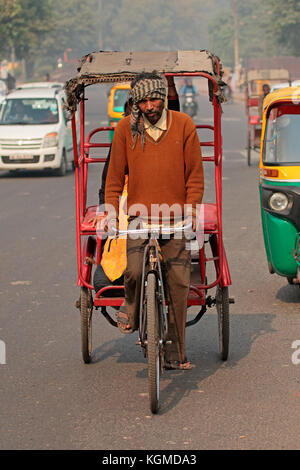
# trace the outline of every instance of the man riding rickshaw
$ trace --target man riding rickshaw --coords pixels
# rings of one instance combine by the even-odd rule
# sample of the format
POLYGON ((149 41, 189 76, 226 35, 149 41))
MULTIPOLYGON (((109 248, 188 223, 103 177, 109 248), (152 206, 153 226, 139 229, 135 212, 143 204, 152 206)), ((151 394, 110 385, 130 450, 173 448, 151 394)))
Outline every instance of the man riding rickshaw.
MULTIPOLYGON (((105 52, 93 53, 83 58, 77 76, 66 83, 68 108, 72 112, 80 105, 81 130, 80 153, 74 143, 78 283, 80 287, 81 339, 83 360, 87 363, 92 360, 92 309, 99 309, 108 322, 128 334, 138 329, 139 343, 147 357, 150 406, 153 413, 158 411, 159 378, 163 369, 190 370, 192 366, 185 353, 185 328, 198 322, 209 307, 217 306, 219 346, 222 359, 227 360, 229 340, 229 302, 228 287, 231 282, 222 236, 222 139, 221 135, 222 71, 220 60, 207 51, 171 51, 167 52, 105 52), (130 115, 120 120, 114 130, 105 188, 105 206, 87 206, 88 165, 106 162, 105 158, 90 155, 91 149, 111 146, 107 143, 91 141, 97 133, 111 131, 111 127, 96 128, 85 137, 85 88, 92 83, 130 82, 130 115), (173 76, 198 76, 206 78, 214 115, 214 125, 196 125, 188 115, 170 109, 165 76, 170 83, 173 76), (110 241, 103 242, 108 233, 111 240, 127 235, 126 267, 124 275, 124 285, 109 285, 100 289, 94 294, 95 289, 91 282, 94 263, 99 267, 103 252, 109 251, 110 241), (215 165, 215 202, 202 203, 204 186, 202 161, 215 165), (190 237, 198 242, 194 261, 195 267, 191 276, 191 260, 190 237), (193 320, 187 321, 187 308, 200 305, 200 311, 193 320), (204 129, 213 133, 212 140, 200 142, 197 134, 204 129), (205 267, 211 261, 215 267, 215 278, 210 279, 205 267), (211 154, 202 157, 201 146, 211 147, 211 154), (117 322, 112 318, 106 307, 112 307, 116 310, 117 322), (214 286, 216 290, 214 297, 207 294, 214 286), (118 291, 118 297, 106 294, 118 291), (124 205, 126 195, 127 191, 127 209, 124 205), (211 256, 204 254, 210 248, 211 256), (124 223, 127 228, 120 227, 124 223)), ((74 118, 72 118, 73 141, 76 142, 76 130, 74 118)), ((125 270, 122 264, 120 274, 125 270)))

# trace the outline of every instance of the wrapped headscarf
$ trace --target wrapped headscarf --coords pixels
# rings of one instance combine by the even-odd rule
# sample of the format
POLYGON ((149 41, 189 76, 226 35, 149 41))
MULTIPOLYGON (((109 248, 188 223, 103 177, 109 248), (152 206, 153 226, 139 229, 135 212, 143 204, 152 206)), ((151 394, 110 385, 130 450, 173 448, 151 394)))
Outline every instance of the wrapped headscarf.
POLYGON ((145 133, 144 122, 141 110, 139 109, 138 104, 140 101, 146 98, 155 98, 165 100, 167 92, 167 89, 163 78, 144 78, 136 82, 131 90, 130 95, 133 101, 130 120, 130 125, 132 133, 135 147, 138 136, 140 135, 141 139, 142 148, 144 148, 145 140, 145 133))

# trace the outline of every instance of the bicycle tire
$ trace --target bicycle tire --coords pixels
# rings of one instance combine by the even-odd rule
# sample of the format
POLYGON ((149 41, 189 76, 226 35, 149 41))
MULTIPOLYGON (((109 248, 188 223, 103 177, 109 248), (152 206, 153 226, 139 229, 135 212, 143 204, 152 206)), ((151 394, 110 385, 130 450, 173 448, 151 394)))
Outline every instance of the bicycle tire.
POLYGON ((91 291, 85 287, 81 287, 80 302, 81 326, 81 344, 82 356, 84 363, 91 363, 92 351, 92 298, 91 291))
POLYGON ((248 137, 247 154, 247 162, 248 166, 251 166, 251 130, 249 130, 248 133, 248 137))
POLYGON ((222 287, 218 286, 216 296, 216 302, 218 321, 219 343, 219 350, 222 360, 225 361, 227 360, 229 351, 229 334, 230 330, 229 325, 229 296, 228 287, 222 287))
POLYGON ((154 414, 158 412, 159 406, 159 393, 160 371, 159 331, 158 324, 158 312, 156 292, 156 277, 154 273, 148 273, 146 290, 147 320, 147 347, 148 369, 148 383, 150 407, 152 413, 154 414))

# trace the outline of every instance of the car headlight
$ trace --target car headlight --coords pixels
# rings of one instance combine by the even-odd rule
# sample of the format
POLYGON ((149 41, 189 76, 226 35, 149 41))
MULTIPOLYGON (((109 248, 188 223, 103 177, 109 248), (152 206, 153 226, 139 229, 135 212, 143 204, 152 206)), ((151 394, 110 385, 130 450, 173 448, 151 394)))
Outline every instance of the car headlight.
POLYGON ((276 192, 274 193, 273 193, 269 200, 269 205, 271 209, 277 212, 282 212, 286 210, 288 208, 289 204, 289 200, 286 194, 280 192, 276 192))
POLYGON ((52 132, 45 135, 43 145, 44 149, 46 147, 54 147, 58 146, 58 135, 56 132, 52 132))

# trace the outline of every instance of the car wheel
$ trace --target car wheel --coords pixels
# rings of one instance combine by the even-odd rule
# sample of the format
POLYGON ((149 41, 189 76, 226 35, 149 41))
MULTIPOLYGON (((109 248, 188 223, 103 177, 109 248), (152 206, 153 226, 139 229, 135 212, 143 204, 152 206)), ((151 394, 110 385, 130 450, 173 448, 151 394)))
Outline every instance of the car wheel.
POLYGON ((66 155, 65 151, 63 151, 60 167, 55 170, 55 175, 58 176, 65 176, 67 172, 67 162, 66 155))

